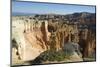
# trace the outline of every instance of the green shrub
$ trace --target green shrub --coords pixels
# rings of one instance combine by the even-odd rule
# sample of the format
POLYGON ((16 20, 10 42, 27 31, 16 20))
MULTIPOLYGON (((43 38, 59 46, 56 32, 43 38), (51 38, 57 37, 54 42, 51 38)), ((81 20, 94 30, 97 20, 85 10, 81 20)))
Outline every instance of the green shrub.
POLYGON ((65 55, 67 54, 63 51, 55 51, 51 50, 53 51, 49 50, 47 51, 46 51, 40 55, 40 56, 36 58, 37 59, 33 61, 37 61, 41 63, 47 61, 64 61, 65 59, 69 59, 69 56, 71 55, 65 55))

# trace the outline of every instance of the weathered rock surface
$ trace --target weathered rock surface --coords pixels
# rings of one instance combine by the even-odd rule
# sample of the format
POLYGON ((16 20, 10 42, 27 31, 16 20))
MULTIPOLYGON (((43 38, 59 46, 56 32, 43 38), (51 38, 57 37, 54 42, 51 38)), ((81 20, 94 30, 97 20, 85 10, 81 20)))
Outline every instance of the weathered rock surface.
MULTIPOLYGON (((66 61, 70 62, 79 61, 83 61, 83 58, 91 56, 95 56, 96 42, 96 34, 95 29, 92 29, 90 24, 90 26, 86 24, 84 18, 86 18, 88 15, 90 20, 90 14, 85 13, 83 14, 73 14, 72 16, 70 15, 73 21, 73 22, 77 22, 79 21, 78 20, 83 19, 80 22, 82 22, 82 25, 78 23, 70 23, 68 22, 72 22, 71 19, 68 19, 69 15, 68 16, 63 16, 57 15, 51 16, 45 16, 44 14, 44 17, 40 15, 40 16, 38 15, 34 17, 28 16, 16 16, 12 17, 12 60, 14 63, 12 64, 16 64, 16 62, 21 61, 21 62, 33 60, 35 59, 43 53, 43 52, 48 50, 53 51, 60 51, 60 50, 64 51, 67 55, 68 51, 71 55, 70 58, 71 59, 66 61), (76 19, 75 17, 77 15, 76 19), (81 17, 81 18, 78 17, 82 16, 81 17), (67 19, 63 19, 66 18, 67 17, 67 19), (74 21, 76 20, 77 20, 78 21, 74 21)), ((94 20, 93 18, 94 21, 93 21, 95 25, 95 18, 94 20)), ((94 17, 94 14, 91 16, 94 17)))

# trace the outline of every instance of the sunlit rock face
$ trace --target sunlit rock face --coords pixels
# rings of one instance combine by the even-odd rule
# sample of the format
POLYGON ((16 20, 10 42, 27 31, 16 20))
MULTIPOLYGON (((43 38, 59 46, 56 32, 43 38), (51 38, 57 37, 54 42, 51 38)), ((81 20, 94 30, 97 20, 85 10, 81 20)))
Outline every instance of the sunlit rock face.
POLYGON ((20 59, 24 61, 31 60, 35 59, 40 53, 46 50, 47 50, 47 47, 49 46, 46 45, 48 40, 50 39, 48 37, 50 34, 47 29, 47 23, 48 25, 47 21, 42 22, 44 21, 36 21, 28 19, 23 20, 23 19, 20 18, 22 17, 16 18, 18 17, 13 17, 12 22, 13 22, 12 25, 12 41, 14 39, 15 40, 17 44, 16 43, 17 47, 16 50, 17 48, 18 52, 20 59))
POLYGON ((52 50, 56 51, 63 50, 64 44, 68 43, 66 42, 71 42, 72 36, 75 32, 77 34, 78 32, 76 31, 78 31, 74 25, 69 25, 60 23, 57 21, 55 22, 51 20, 52 21, 46 21, 48 20, 42 21, 43 20, 32 19, 24 17, 13 17, 12 22, 12 41, 13 39, 15 40, 17 44, 16 43, 17 47, 16 50, 18 53, 19 58, 24 61, 33 60, 43 52, 47 50, 52 50))
POLYGON ((63 50, 64 44, 70 41, 71 41, 71 34, 74 34, 76 30, 75 31, 74 26, 70 26, 66 24, 65 25, 61 23, 57 22, 47 21, 45 19, 45 21, 27 18, 25 17, 13 17, 12 22, 13 22, 12 25, 12 41, 13 39, 15 40, 17 44, 17 48, 16 49, 18 52, 20 59, 24 61, 31 60, 35 59, 38 55, 41 55, 39 54, 47 50, 54 50, 56 51, 63 50))
MULTIPOLYGON (((53 52, 52 51, 56 52, 63 51, 67 54, 70 53, 72 53, 68 62, 81 61, 83 61, 83 58, 91 56, 95 56, 96 43, 96 39, 95 37, 96 35, 93 29, 89 28, 89 25, 85 24, 86 25, 80 24, 77 20, 77 23, 73 21, 74 22, 70 22, 70 19, 67 19, 63 17, 58 15, 59 16, 55 16, 57 17, 50 15, 53 16, 49 18, 48 15, 41 17, 41 14, 39 17, 21 16, 13 16, 12 19, 12 59, 13 57, 12 61, 14 61, 14 65, 15 64, 20 61, 27 61, 34 60, 40 56, 43 53, 47 51, 53 52)), ((82 17, 86 16, 88 15, 82 15, 82 17)))

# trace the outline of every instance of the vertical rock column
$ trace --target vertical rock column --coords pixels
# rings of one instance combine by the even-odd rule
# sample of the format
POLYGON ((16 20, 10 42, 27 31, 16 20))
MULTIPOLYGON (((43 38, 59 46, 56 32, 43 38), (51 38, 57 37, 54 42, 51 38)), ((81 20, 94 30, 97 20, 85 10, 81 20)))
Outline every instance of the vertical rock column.
POLYGON ((47 43, 48 39, 47 35, 48 37, 48 30, 47 25, 48 27, 48 23, 49 22, 45 21, 43 22, 42 23, 41 27, 41 31, 43 34, 43 39, 45 43, 46 47, 46 50, 48 48, 47 43))
POLYGON ((31 33, 33 29, 32 28, 32 24, 33 22, 31 18, 30 20, 30 31, 31 33))
POLYGON ((25 31, 27 34, 28 30, 28 20, 25 20, 25 24, 24 22, 25 26, 25 31))
POLYGON ((29 20, 29 26, 27 27, 29 27, 28 31, 31 32, 31 20, 29 18, 28 22, 29 20))

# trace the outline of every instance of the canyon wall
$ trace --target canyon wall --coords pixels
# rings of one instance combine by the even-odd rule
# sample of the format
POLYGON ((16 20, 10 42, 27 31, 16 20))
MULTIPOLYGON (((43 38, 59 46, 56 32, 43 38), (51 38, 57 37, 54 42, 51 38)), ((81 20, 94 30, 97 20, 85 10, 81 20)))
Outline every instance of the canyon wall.
MULTIPOLYGON (((12 17, 12 58, 13 64, 16 64, 15 58, 16 60, 27 61, 28 61, 36 59, 39 55, 48 50, 53 51, 58 51, 62 50, 65 51, 66 55, 68 52, 72 53, 71 59, 73 58, 72 62, 75 61, 83 61, 83 58, 88 57, 92 55, 95 56, 96 42, 96 37, 95 30, 90 29, 88 28, 78 28, 82 26, 81 25, 70 23, 66 23, 69 21, 63 22, 65 20, 60 19, 60 20, 49 18, 51 19, 43 19, 26 16, 16 16, 12 17)), ((85 26, 87 27, 87 25, 85 26)))

